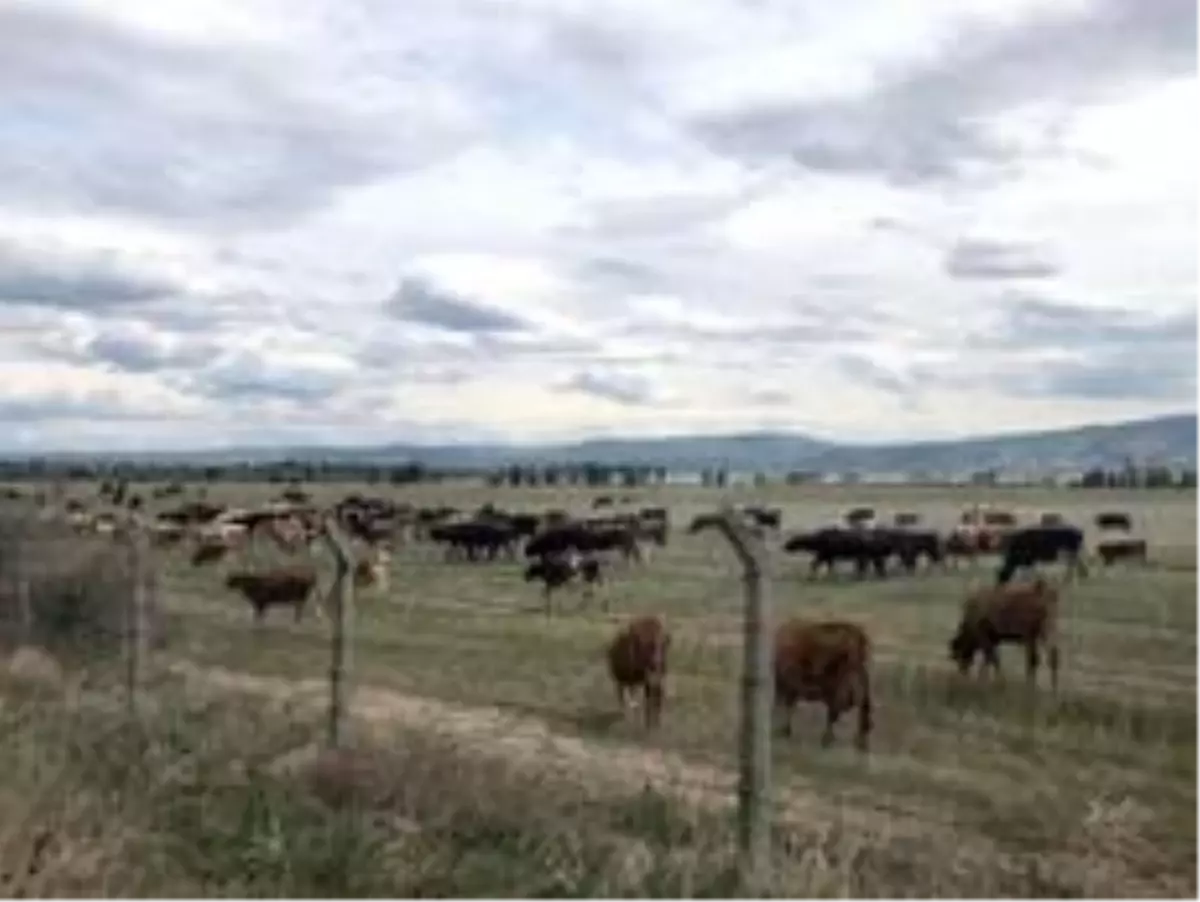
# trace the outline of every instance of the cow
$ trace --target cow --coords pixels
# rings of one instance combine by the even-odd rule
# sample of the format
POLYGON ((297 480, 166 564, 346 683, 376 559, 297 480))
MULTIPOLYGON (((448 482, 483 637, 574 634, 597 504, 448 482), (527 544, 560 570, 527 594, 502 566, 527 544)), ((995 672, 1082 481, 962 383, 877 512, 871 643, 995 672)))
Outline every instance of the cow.
POLYGON ((524 573, 525 582, 542 581, 546 615, 551 613, 553 591, 569 583, 578 576, 583 583, 586 597, 591 597, 593 587, 602 581, 602 573, 599 561, 593 557, 576 558, 568 555, 544 557, 529 564, 524 573))
POLYGON ((590 528, 586 524, 570 523, 547 529, 530 539, 525 546, 526 558, 560 556, 572 551, 582 554, 609 551, 619 552, 626 561, 641 559, 641 554, 636 537, 628 527, 612 527, 590 528))
POLYGON ((1129 513, 1108 511, 1097 514, 1094 521, 1098 529, 1105 530, 1117 530, 1128 532, 1132 530, 1132 523, 1129 513))
POLYGON ((1106 568, 1119 560, 1138 560, 1145 564, 1147 560, 1147 542, 1143 539, 1136 539, 1124 537, 1103 540, 1098 544, 1096 552, 1106 568))
POLYGON ((841 714, 858 706, 858 727, 854 745, 861 751, 866 753, 872 728, 872 702, 869 669, 871 653, 870 640, 863 628, 856 624, 842 621, 813 621, 795 618, 782 622, 776 630, 774 646, 774 705, 782 720, 781 731, 784 736, 791 736, 792 710, 799 701, 823 702, 826 708, 826 726, 821 740, 824 747, 834 741, 834 728, 841 714))
POLYGON ((914 512, 896 512, 893 518, 894 526, 899 528, 916 527, 921 521, 920 515, 914 512))
POLYGON ((1066 524, 1055 526, 1032 526, 1017 530, 1009 535, 1005 544, 1003 561, 997 573, 996 585, 1006 584, 1018 569, 1031 568, 1038 563, 1052 563, 1064 555, 1068 560, 1068 575, 1076 571, 1082 577, 1086 577, 1087 569, 1081 557, 1084 535, 1082 529, 1066 524))
POLYGON ((859 527, 864 526, 876 519, 876 511, 870 507, 857 507, 848 511, 844 516, 844 520, 847 525, 853 527, 859 527))
POLYGON ((660 617, 644 614, 632 620, 619 630, 607 648, 609 671, 615 687, 619 706, 623 714, 627 709, 627 695, 641 686, 643 694, 645 728, 650 729, 657 725, 660 719, 664 700, 668 653, 672 637, 660 617))
POLYGON ((595 498, 592 503, 593 509, 598 509, 604 507, 612 507, 614 502, 612 497, 608 495, 603 495, 595 498))
POLYGON ((784 552, 791 554, 803 552, 811 553, 813 557, 810 567, 810 575, 814 577, 821 566, 826 566, 831 576, 837 560, 849 560, 854 562, 857 576, 864 577, 869 567, 873 567, 877 575, 882 578, 886 576, 886 562, 893 552, 891 544, 871 531, 849 529, 842 527, 826 527, 812 532, 795 534, 784 544, 784 552))
POLYGON ((225 580, 226 587, 242 594, 253 607, 256 625, 262 623, 267 608, 277 605, 291 605, 294 610, 294 620, 300 622, 305 603, 317 582, 317 572, 312 566, 294 566, 261 573, 239 572, 230 573, 225 580))
POLYGON ((516 536, 512 529, 503 524, 475 521, 473 522, 447 523, 432 527, 429 531, 429 536, 432 541, 447 545, 447 558, 455 552, 463 552, 469 561, 476 561, 481 555, 489 560, 494 560, 498 552, 503 551, 509 556, 513 556, 516 536))
POLYGON ((1031 686, 1036 684, 1036 675, 1042 646, 1047 650, 1052 690, 1057 688, 1059 661, 1058 636, 1058 591, 1039 576, 1032 583, 1010 583, 978 589, 970 594, 964 602, 959 625, 948 645, 950 657, 964 676, 969 672, 977 653, 982 655, 980 676, 989 665, 999 679, 1001 673, 998 646, 1004 643, 1020 643, 1025 647, 1027 680, 1031 686))
POLYGON ((769 508, 755 505, 743 507, 742 512, 743 516, 763 529, 770 529, 778 531, 782 525, 782 511, 778 508, 769 508))

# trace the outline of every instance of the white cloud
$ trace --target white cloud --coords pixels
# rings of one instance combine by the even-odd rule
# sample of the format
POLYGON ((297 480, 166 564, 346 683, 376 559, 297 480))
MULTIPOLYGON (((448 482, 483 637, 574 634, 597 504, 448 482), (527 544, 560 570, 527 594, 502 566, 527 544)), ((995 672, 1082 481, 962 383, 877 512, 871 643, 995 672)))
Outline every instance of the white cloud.
POLYGON ((1189 2, 938 0, 901 14, 883 1, 857 6, 704 0, 647 4, 605 0, 583 11, 555 2, 315 2, 20 0, 0 9, 0 414, 22 445, 174 446, 252 440, 337 442, 506 437, 513 439, 790 427, 850 438, 915 437, 1062 424, 1165 412, 1194 405, 1196 252, 1195 5, 1189 2))

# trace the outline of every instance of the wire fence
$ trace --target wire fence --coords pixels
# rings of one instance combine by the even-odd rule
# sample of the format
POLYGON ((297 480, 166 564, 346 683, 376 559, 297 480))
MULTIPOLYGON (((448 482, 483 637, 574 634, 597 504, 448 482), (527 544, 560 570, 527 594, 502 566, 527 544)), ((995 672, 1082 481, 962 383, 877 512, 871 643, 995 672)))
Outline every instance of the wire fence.
MULTIPOLYGON (((403 599, 404 613, 447 618, 446 628, 460 627, 454 646, 468 663, 421 652, 422 629, 380 631, 378 609, 359 625, 359 608, 383 602, 367 588, 357 593, 352 573, 357 554, 335 524, 327 521, 320 556, 332 564, 327 621, 321 629, 281 623, 271 643, 247 628, 198 633, 201 643, 224 643, 223 648, 207 647, 203 666, 172 655, 156 655, 171 617, 186 608, 189 626, 210 618, 234 624, 234 609, 204 601, 214 594, 212 571, 183 564, 179 550, 158 550, 132 517, 107 536, 82 536, 62 522, 42 520, 32 510, 0 517, 0 636, 8 649, 40 644, 68 657, 121 661, 128 711, 136 720, 154 718, 164 675, 300 705, 308 713, 323 712, 322 744, 335 752, 351 751, 382 722, 408 727, 435 722, 456 741, 531 759, 530 767, 546 777, 556 769, 630 790, 641 780, 653 783, 669 771, 672 783, 706 804, 736 807, 736 830, 725 838, 739 851, 732 864, 741 891, 757 895, 778 890, 779 860, 798 853, 779 825, 812 820, 814 812, 795 805, 795 774, 785 769, 785 792, 773 791, 770 729, 772 600, 779 567, 730 515, 715 524, 735 553, 700 537, 648 564, 638 577, 697 586, 694 635, 703 642, 715 608, 724 613, 724 664, 710 686, 694 678, 689 692, 720 694, 741 671, 737 716, 712 725, 687 724, 687 736, 705 749, 728 743, 737 768, 705 767, 651 741, 644 753, 609 748, 607 765, 598 767, 593 753, 554 735, 564 707, 504 712, 486 708, 485 699, 503 695, 504 682, 537 667, 546 647, 526 643, 526 651, 493 663, 472 658, 473 631, 462 610, 495 619, 499 608, 484 590, 455 605, 414 596, 433 577, 457 580, 456 587, 485 580, 514 581, 512 568, 445 562, 440 553, 420 544, 395 557, 391 565, 406 578, 386 597, 403 599), (423 669, 443 677, 460 667, 464 686, 483 680, 476 705, 448 705, 426 694, 386 692, 376 680, 386 660, 396 661, 420 689, 423 669), (288 653, 288 641, 295 642, 285 677, 221 670, 219 659, 245 661, 240 649, 264 656, 288 653), (732 560, 741 563, 741 592, 729 566, 732 560), (736 735, 715 735, 736 725, 736 735)), ((947 856, 961 825, 898 790, 872 819, 866 790, 855 790, 859 765, 838 757, 820 767, 831 802, 815 816, 848 831, 926 832, 947 856)), ((1132 772, 1131 757, 1148 741, 1169 757, 1190 725, 1178 709, 1102 702, 1095 692, 1086 705, 1065 706, 1055 718, 1121 736, 1121 744, 1101 753, 1107 766, 1132 772)), ((925 724, 912 723, 914 751, 931 725, 954 718, 982 742, 993 728, 962 707, 943 713, 944 700, 932 698, 919 706, 925 724)), ((892 678, 911 680, 912 686, 883 685, 883 694, 914 694, 933 683, 921 668, 892 669, 892 678)), ((1068 730, 1037 736, 1042 754, 1068 754, 1068 730)), ((539 635, 568 642, 573 626, 537 619, 539 635)), ((490 627, 518 644, 529 630, 490 627)), ((266 562, 274 552, 250 545, 246 558, 266 562)), ((1011 731, 995 727, 992 741, 1012 742, 1011 731)), ((596 727, 582 718, 566 725, 584 731, 596 727)), ((1169 682, 1164 671, 1160 686, 1148 686, 1147 699, 1169 682)), ((1030 718, 1026 708, 1013 704, 1014 718, 1030 718)), ((996 767, 1013 768, 1009 759, 988 758, 996 767)), ((495 651, 491 642, 478 645, 483 656, 495 651)), ((979 851, 964 841, 967 856, 979 851)), ((1005 715, 994 703, 989 715, 1005 715)), ((1023 735, 1033 740, 1032 721, 1023 735)))

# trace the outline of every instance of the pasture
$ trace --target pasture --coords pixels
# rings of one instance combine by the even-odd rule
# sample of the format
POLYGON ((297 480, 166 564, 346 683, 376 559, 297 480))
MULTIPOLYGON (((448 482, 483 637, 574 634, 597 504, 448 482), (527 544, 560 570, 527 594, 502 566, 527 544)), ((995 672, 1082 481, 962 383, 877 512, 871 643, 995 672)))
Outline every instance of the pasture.
MULTIPOLYGON (((672 880, 648 881, 655 868, 630 852, 621 874, 539 885, 533 877, 501 877, 527 850, 484 868, 475 845, 458 847, 452 868, 483 869, 435 888, 456 894, 683 894, 728 892, 701 876, 718 854, 706 846, 705 831, 723 836, 734 800, 741 644, 741 577, 733 552, 717 533, 686 534, 693 515, 712 510, 722 497, 782 507, 784 531, 771 539, 773 615, 849 619, 868 629, 874 646, 875 731, 866 757, 852 749, 852 717, 843 718, 833 747, 820 748, 821 709, 801 704, 791 740, 774 738, 773 763, 781 895, 941 895, 1194 896, 1196 891, 1196 497, 1194 492, 1145 492, 770 486, 726 491, 653 487, 611 492, 671 510, 671 540, 642 563, 614 567, 590 602, 572 585, 557 593, 555 613, 544 615, 539 586, 522 581, 523 561, 448 562, 433 544, 417 542, 395 549, 388 591, 359 591, 353 662, 356 729, 400 753, 428 747, 427 767, 453 759, 466 769, 438 778, 446 800, 494 796, 509 811, 554 809, 558 832, 588 834, 588 818, 603 823, 603 833, 675 862, 672 880), (944 571, 857 580, 847 573, 809 580, 806 561, 777 551, 791 531, 833 522, 855 504, 920 513, 924 524, 948 529, 964 506, 979 501, 1010 507, 1026 520, 1053 509, 1097 539, 1092 517, 1101 510, 1126 510, 1150 546, 1149 563, 1093 567, 1090 578, 1064 586, 1062 683, 1055 698, 1043 672, 1036 693, 1026 691, 1021 654, 1006 646, 1002 686, 957 677, 946 651, 967 588, 993 580, 996 559, 944 571), (634 716, 620 717, 602 654, 618 623, 642 612, 663 614, 673 636, 662 725, 648 734, 634 716)), ((247 604, 221 585, 231 561, 197 569, 176 549, 156 552, 160 601, 168 616, 169 645, 154 657, 164 679, 279 706, 276 727, 307 723, 328 669, 328 623, 274 609, 256 631, 247 604)), ((506 511, 589 510, 595 490, 490 488, 444 484, 417 486, 308 485, 317 503, 332 503, 351 491, 470 511, 489 501, 506 511)), ((214 485, 209 500, 246 506, 275 496, 280 486, 214 485)), ((253 545, 232 562, 280 560, 279 548, 253 545)), ((434 890, 398 877, 362 892, 434 890)), ((560 862, 538 859, 543 875, 588 857, 580 850, 560 862)), ((424 812, 438 810, 427 780, 424 812)), ((94 497, 94 487, 73 486, 69 494, 94 497)))

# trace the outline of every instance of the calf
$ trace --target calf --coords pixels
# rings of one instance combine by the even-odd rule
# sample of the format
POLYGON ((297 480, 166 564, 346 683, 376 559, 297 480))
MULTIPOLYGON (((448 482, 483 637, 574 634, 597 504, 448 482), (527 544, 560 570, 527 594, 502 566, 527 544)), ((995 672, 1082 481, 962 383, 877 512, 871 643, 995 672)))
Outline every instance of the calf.
POLYGON ((1031 583, 1013 583, 983 588, 970 594, 964 602, 959 627, 949 643, 950 656, 964 675, 971 669, 976 653, 981 653, 983 662, 979 674, 990 664, 997 677, 1001 676, 998 646, 1004 643, 1021 643, 1026 649, 1027 679, 1031 685, 1035 684, 1041 646, 1047 648, 1052 688, 1057 689, 1059 654, 1057 641, 1058 591, 1039 577, 1031 583))
POLYGON ((225 581, 227 588, 241 593, 253 607, 256 623, 261 623, 268 607, 276 605, 293 605, 295 622, 300 621, 305 603, 317 581, 315 568, 304 566, 288 568, 282 568, 262 573, 238 572, 229 574, 225 581))
POLYGON ((659 723, 663 703, 667 665, 667 655, 672 638, 660 618, 651 614, 633 619, 617 633, 607 649, 609 670, 615 686, 619 705, 623 713, 626 709, 628 693, 640 686, 643 692, 645 725, 648 730, 659 723))
POLYGON ((869 638, 861 627, 852 623, 836 621, 816 622, 790 618, 776 629, 774 658, 775 707, 782 715, 782 734, 790 737, 792 711, 799 700, 823 702, 826 708, 826 723, 821 745, 829 746, 834 738, 834 727, 841 714, 858 706, 858 727, 855 743, 859 751, 867 751, 869 735, 872 729, 872 707, 869 668, 871 650, 869 638))

